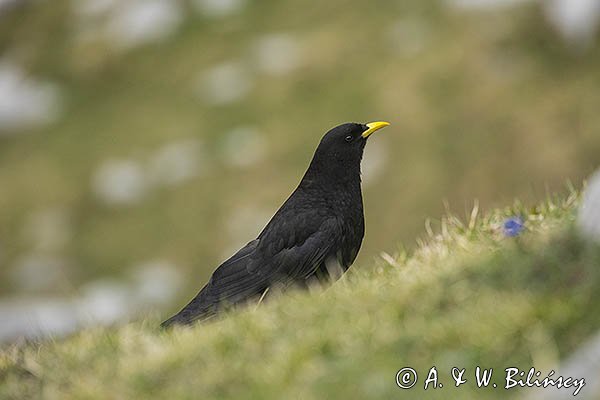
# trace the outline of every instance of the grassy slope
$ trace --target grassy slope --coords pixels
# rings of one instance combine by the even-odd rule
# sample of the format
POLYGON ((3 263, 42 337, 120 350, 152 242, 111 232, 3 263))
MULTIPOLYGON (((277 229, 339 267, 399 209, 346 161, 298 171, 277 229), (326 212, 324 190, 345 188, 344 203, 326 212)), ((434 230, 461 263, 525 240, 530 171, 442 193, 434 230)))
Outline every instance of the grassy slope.
POLYGON ((582 243, 574 234, 573 223, 577 195, 573 194, 563 201, 549 201, 530 210, 518 205, 473 219, 465 225, 451 217, 441 221, 439 234, 432 234, 413 255, 400 254, 382 259, 372 267, 359 269, 325 292, 294 293, 211 324, 164 333, 155 328, 158 321, 152 318, 115 329, 88 330, 71 338, 50 343, 21 346, 4 351, 0 359, 0 398, 26 398, 30 397, 110 399, 145 398, 151 395, 163 398, 253 398, 260 399, 301 398, 422 398, 422 387, 403 392, 394 385, 395 371, 408 364, 421 373, 420 387, 424 373, 433 364, 439 369, 445 389, 426 392, 429 397, 442 398, 454 397, 503 398, 520 394, 515 390, 477 389, 471 381, 458 389, 452 387, 448 372, 453 365, 468 368, 468 375, 476 365, 501 369, 512 366, 541 368, 544 374, 600 326, 600 270, 600 250, 582 243), (518 238, 503 238, 499 230, 503 217, 516 214, 525 216, 527 230, 518 238))

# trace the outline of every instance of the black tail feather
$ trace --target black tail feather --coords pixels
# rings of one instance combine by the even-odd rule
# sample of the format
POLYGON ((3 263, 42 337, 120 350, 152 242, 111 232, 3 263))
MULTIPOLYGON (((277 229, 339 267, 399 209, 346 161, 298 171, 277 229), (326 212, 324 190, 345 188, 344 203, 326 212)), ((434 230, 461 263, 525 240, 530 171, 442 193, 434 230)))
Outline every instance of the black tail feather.
POLYGON ((206 286, 197 294, 198 295, 180 311, 170 318, 161 323, 161 328, 168 328, 174 325, 190 325, 199 321, 203 321, 215 316, 217 312, 214 302, 208 300, 206 293, 206 286))

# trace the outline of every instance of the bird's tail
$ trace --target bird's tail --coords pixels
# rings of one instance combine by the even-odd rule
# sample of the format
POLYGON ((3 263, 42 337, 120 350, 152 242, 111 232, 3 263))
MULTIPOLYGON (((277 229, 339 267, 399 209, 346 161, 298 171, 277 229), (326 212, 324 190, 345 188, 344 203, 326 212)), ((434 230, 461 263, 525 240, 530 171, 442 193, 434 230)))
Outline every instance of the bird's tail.
POLYGON ((197 294, 198 295, 180 311, 170 318, 161 323, 161 328, 168 328, 174 325, 190 325, 198 321, 203 321, 213 317, 217 314, 217 310, 213 302, 209 301, 206 291, 206 286, 197 294))

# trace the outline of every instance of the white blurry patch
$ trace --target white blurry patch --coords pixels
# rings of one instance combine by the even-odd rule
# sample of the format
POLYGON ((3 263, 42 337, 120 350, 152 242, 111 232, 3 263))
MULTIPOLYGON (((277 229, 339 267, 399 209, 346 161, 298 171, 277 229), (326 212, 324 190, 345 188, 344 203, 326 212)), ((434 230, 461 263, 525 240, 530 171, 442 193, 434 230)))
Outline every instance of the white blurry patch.
POLYGON ((183 18, 182 4, 176 1, 162 0, 72 0, 75 17, 75 40, 81 43, 90 42, 94 43, 100 40, 107 40, 114 48, 127 49, 153 42, 159 41, 173 34, 180 24, 183 18))
POLYGON ((301 59, 301 54, 300 47, 297 40, 293 36, 286 34, 269 34, 261 37, 254 43, 254 56, 257 68, 261 71, 271 75, 284 75, 296 69, 300 65, 301 59))
POLYGON ((172 299, 182 284, 182 278, 176 265, 166 260, 152 260, 134 267, 132 271, 135 288, 136 298, 140 305, 154 305, 166 303, 172 299))
POLYGON ((388 159, 388 152, 383 140, 372 140, 378 138, 370 138, 370 139, 365 148, 363 159, 361 164, 362 180, 365 185, 368 185, 376 180, 381 176, 388 159))
POLYGON ((531 2, 533 0, 446 0, 446 3, 453 8, 464 9, 494 10, 499 8, 517 5, 518 4, 527 2, 531 2))
POLYGON ((59 299, 11 299, 0 301, 0 342, 16 339, 23 336, 27 338, 39 338, 49 335, 47 334, 64 335, 70 333, 76 330, 78 325, 77 312, 76 308, 71 301, 59 299))
POLYGON ((600 0, 544 0, 543 5, 547 19, 551 22, 563 37, 567 41, 581 50, 584 50, 593 44, 600 22, 600 0))
POLYGON ((226 62, 213 67, 201 75, 196 85, 197 94, 205 101, 210 104, 217 105, 222 105, 231 103, 241 99, 247 95, 252 86, 252 80, 243 65, 237 62, 226 62))
POLYGON ((583 236, 594 241, 600 242, 600 171, 597 171, 590 179, 583 196, 583 200, 579 209, 578 218, 578 226, 583 236))
POLYGON ((109 280, 98 280, 86 285, 82 289, 82 298, 77 302, 78 310, 81 320, 89 323, 107 325, 119 321, 131 313, 134 306, 133 299, 130 288, 121 282, 109 280))
POLYGON ((19 3, 25 3, 25 0, 0 0, 0 15, 5 10, 7 10, 15 6, 19 5, 19 3))
POLYGON ((37 291, 56 287, 61 278, 64 274, 66 269, 66 263, 62 259, 52 256, 34 253, 22 257, 15 262, 10 274, 11 279, 19 289, 29 291, 37 291))
POLYGON ((238 167, 245 167, 250 166, 264 159, 267 152, 267 142, 265 137, 257 128, 250 126, 241 126, 234 129, 227 133, 222 144, 222 151, 224 160, 228 165, 238 167))
POLYGON ((108 160, 98 167, 93 178, 93 190, 97 197, 103 202, 110 205, 129 205, 139 202, 142 198, 146 191, 147 185, 143 169, 138 163, 132 160, 108 160))
MULTIPOLYGON (((166 261, 152 261, 143 264, 133 270, 132 284, 111 280, 97 280, 86 285, 79 291, 80 296, 70 299, 43 298, 0 298, 0 343, 14 340, 20 337, 31 338, 43 338, 49 336, 60 336, 71 333, 86 326, 107 325, 126 320, 137 312, 142 312, 146 306, 161 304, 171 299, 180 286, 182 280, 174 265, 166 261)), ((47 274, 43 271, 37 271, 38 278, 47 274)))
POLYGON ((19 67, 6 60, 0 60, 0 136, 3 131, 27 128, 45 124, 55 121, 59 117, 61 109, 61 97, 57 86, 48 82, 37 81, 27 78, 19 67))
POLYGON ((404 57, 412 57, 423 51, 427 46, 430 39, 430 28, 425 20, 415 17, 405 17, 393 23, 389 30, 388 37, 392 47, 398 54, 404 57))
POLYGON ((48 208, 32 212, 27 218, 24 227, 24 235, 26 240, 36 251, 49 252, 54 252, 61 249, 67 244, 71 237, 71 231, 69 219, 65 209, 57 208, 48 208))
POLYGON ((128 48, 151 42, 156 42, 174 33, 181 21, 183 16, 178 2, 169 0, 131 0, 121 3, 117 11, 112 14, 107 26, 108 32, 114 39, 116 46, 128 48))
POLYGON ((197 11, 203 15, 207 17, 224 17, 238 12, 242 9, 246 2, 245 0, 192 0, 192 4, 197 11))
POLYGON ((151 158, 149 162, 149 174, 155 183, 172 186, 193 178, 199 175, 202 171, 204 160, 201 141, 194 139, 187 139, 169 143, 160 148, 151 158))

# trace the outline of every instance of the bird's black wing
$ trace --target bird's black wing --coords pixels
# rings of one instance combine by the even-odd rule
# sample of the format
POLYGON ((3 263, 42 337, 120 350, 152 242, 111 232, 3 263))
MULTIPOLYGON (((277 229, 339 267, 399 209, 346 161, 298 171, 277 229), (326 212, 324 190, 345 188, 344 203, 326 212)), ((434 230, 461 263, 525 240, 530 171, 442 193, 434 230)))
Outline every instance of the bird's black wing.
POLYGON ((247 246, 218 268, 213 274, 207 286, 214 295, 214 299, 219 302, 234 304, 261 294, 269 287, 274 284, 285 286, 307 279, 325 259, 335 245, 337 223, 335 218, 319 218, 312 214, 299 213, 285 218, 274 218, 275 222, 269 224, 257 239, 249 244, 255 249, 247 251, 247 246))
POLYGON ((207 284, 190 303, 175 316, 164 323, 165 326, 174 323, 190 323, 198 319, 204 319, 213 315, 223 308, 257 298, 273 285, 280 285, 284 287, 308 279, 336 246, 335 239, 338 227, 337 220, 333 217, 324 217, 311 212, 276 215, 257 239, 249 243, 217 268, 207 284))
POLYGON ((340 229, 337 218, 328 214, 322 210, 316 209, 300 211, 295 210, 277 215, 274 219, 263 231, 259 237, 258 250, 263 260, 252 260, 248 265, 248 270, 259 275, 270 275, 276 278, 284 276, 295 281, 307 279, 332 251, 338 245, 337 241, 340 235, 340 229))

